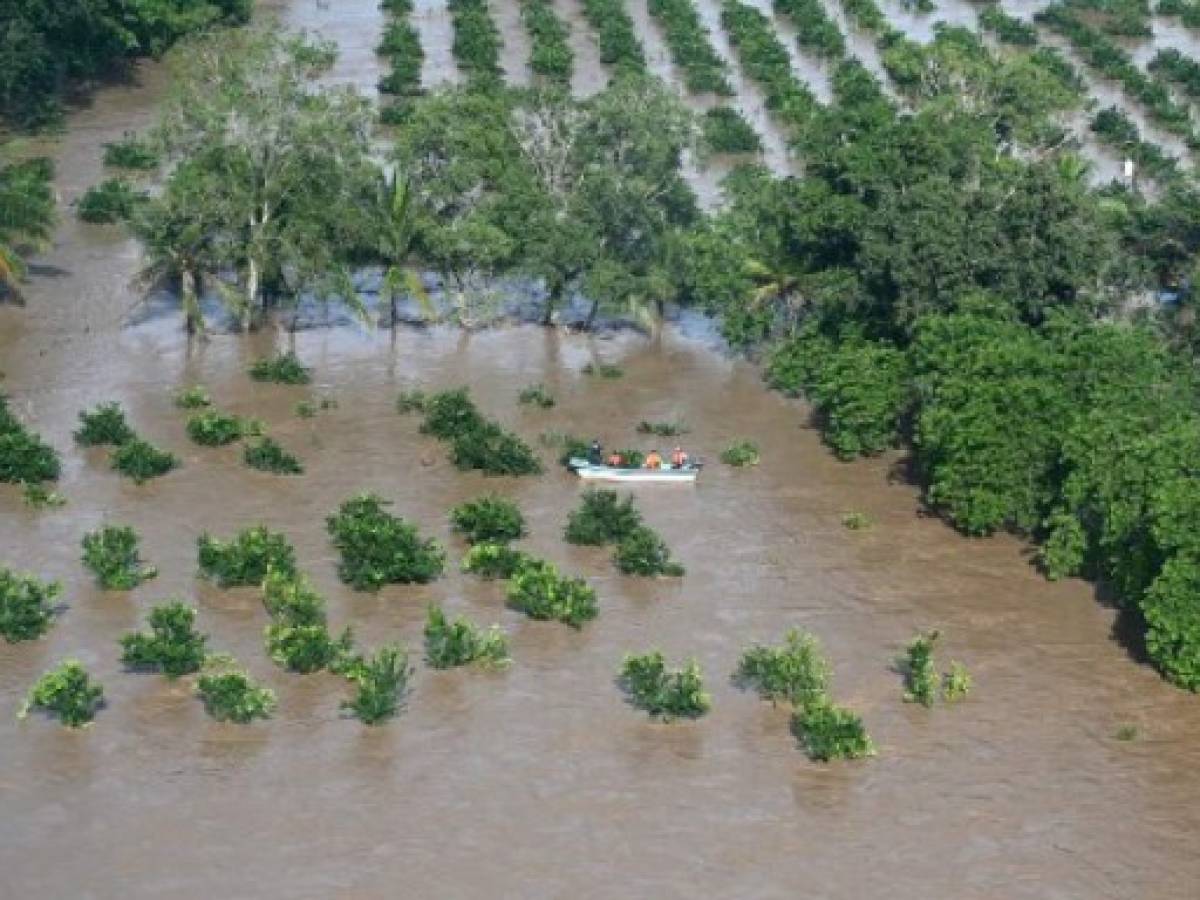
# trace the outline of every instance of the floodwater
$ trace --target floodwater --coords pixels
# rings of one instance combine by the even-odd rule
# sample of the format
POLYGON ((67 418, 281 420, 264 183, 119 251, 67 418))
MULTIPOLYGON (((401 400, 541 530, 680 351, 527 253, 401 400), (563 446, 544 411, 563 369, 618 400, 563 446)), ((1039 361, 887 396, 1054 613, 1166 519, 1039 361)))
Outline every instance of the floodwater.
MULTIPOLYGON (((756 371, 678 333, 593 337, 528 327, 469 334, 440 328, 392 333, 341 328, 299 333, 294 348, 317 373, 311 388, 253 385, 244 368, 288 339, 262 333, 189 344, 172 321, 122 329, 137 248, 113 229, 83 225, 68 214, 28 288, 26 308, 0 307, 0 368, 17 410, 63 452, 65 509, 29 512, 12 486, 0 486, 0 563, 63 581, 66 610, 45 640, 0 647, 0 862, 3 897, 794 898, 1119 898, 1191 900, 1200 881, 1200 703, 1134 660, 1114 632, 1114 616, 1082 582, 1046 583, 1030 566, 1026 548, 1009 538, 969 541, 920 513, 915 491, 892 477, 892 458, 844 465, 825 452, 801 405, 764 390, 756 371), (493 479, 458 472, 392 403, 399 390, 467 384, 482 408, 532 441, 549 429, 648 447, 632 430, 639 419, 686 421, 688 448, 712 460, 735 437, 756 440, 764 462, 743 472, 713 463, 694 488, 639 488, 639 505, 689 571, 680 581, 620 577, 604 551, 568 547, 560 532, 581 488, 557 467, 534 479, 493 479), (363 646, 399 640, 413 649, 417 670, 406 711, 389 725, 370 729, 338 713, 348 688, 333 675, 290 675, 272 665, 261 648, 266 617, 254 589, 222 591, 196 578, 195 538, 205 530, 224 536, 259 520, 285 532, 328 603, 332 625, 352 624, 363 646), (530 621, 504 608, 502 589, 456 572, 464 545, 450 534, 445 514, 454 503, 492 489, 519 501, 532 528, 522 545, 596 585, 602 614, 581 630, 530 621), (728 678, 745 646, 778 639, 792 626, 816 632, 833 662, 835 698, 860 712, 880 751, 874 759, 826 766, 807 761, 788 732, 787 713, 734 688, 728 678), (117 639, 169 595, 195 602, 214 649, 231 652, 279 695, 274 719, 246 727, 212 722, 183 681, 121 671, 117 639), (375 490, 450 549, 450 573, 435 584, 356 594, 339 583, 323 517, 359 490, 375 490), (264 418, 272 434, 307 463, 306 475, 285 479, 242 467, 237 448, 205 449, 188 442, 172 393, 202 381, 223 409, 264 418), (701 721, 663 725, 626 706, 612 681, 623 654, 653 648, 701 663, 714 707, 701 721), (183 456, 184 468, 139 488, 108 470, 103 451, 74 449, 70 435, 79 409, 118 399, 140 433, 183 456), (419 663, 424 607, 429 601, 507 629, 515 662, 506 672, 431 671, 419 663), (65 656, 80 657, 105 686, 108 703, 92 727, 75 733, 37 716, 15 722, 21 696, 37 675, 65 656), (958 658, 975 674, 976 692, 961 705, 927 710, 903 704, 892 660, 918 628, 946 634, 942 664, 958 658), (97 591, 78 561, 80 536, 103 522, 133 525, 160 577, 127 594, 97 591), (518 407, 517 391, 540 380, 559 400, 554 410, 518 407), (323 395, 339 404, 310 421, 294 417, 295 402, 323 395), (623 365, 624 379, 590 380, 578 371, 593 359, 623 365), (841 515, 865 511, 876 523, 863 533, 844 530, 841 515), (1123 725, 1137 726, 1136 741, 1114 738, 1123 725)), ((163 73, 144 66, 139 85, 102 91, 53 147, 64 204, 100 177, 100 143, 149 122, 163 73)))

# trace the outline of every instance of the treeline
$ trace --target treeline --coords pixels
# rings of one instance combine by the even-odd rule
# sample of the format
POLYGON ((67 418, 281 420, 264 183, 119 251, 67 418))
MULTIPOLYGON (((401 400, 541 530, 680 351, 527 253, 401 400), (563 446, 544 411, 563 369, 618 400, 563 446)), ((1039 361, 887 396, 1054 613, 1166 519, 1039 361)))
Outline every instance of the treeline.
POLYGON ((72 88, 119 70, 137 57, 160 54, 183 36, 219 22, 242 23, 249 21, 253 0, 140 0, 134 4, 123 0, 0 0, 0 115, 12 125, 27 127, 45 124, 58 116, 64 94, 72 88))
POLYGON ((968 535, 1010 530, 1034 540, 1047 576, 1083 575, 1106 583, 1143 628, 1149 658, 1172 682, 1200 690, 1200 486, 1193 463, 1200 448, 1193 356, 1169 345, 1191 348, 1191 296, 1178 316, 1151 316, 1141 325, 1128 325, 1124 304, 1145 285, 1186 285, 1200 245, 1199 195, 1193 186, 1174 182, 1155 203, 1118 188, 1091 190, 1082 161, 1063 153, 1021 161, 998 153, 996 108, 927 104, 912 115, 897 114, 859 65, 845 62, 834 72, 835 101, 803 132, 804 178, 778 180, 762 171, 741 171, 729 185, 731 205, 688 239, 686 298, 721 314, 728 338, 737 345, 768 348, 767 375, 774 387, 809 397, 830 447, 845 460, 908 444, 927 504, 968 535))

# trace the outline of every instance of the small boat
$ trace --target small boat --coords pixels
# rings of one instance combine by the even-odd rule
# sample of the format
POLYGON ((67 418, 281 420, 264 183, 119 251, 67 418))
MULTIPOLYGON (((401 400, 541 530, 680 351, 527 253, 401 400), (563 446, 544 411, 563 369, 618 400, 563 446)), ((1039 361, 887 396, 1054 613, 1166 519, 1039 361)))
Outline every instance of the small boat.
POLYGON ((695 482, 702 467, 702 463, 690 463, 682 468, 665 467, 657 469, 641 468, 625 468, 591 463, 587 458, 575 457, 570 459, 568 466, 583 480, 626 482, 644 482, 690 484, 695 482))

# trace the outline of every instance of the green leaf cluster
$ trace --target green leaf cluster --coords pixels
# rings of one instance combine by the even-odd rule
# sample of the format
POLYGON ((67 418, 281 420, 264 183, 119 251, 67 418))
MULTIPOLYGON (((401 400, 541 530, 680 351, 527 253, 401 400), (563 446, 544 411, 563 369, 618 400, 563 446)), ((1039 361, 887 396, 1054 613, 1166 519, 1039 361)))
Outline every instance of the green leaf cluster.
POLYGON ((67 659, 56 668, 42 675, 30 690, 17 718, 25 718, 31 709, 39 709, 59 718, 65 726, 75 728, 85 726, 93 720, 96 712, 103 704, 103 689, 101 685, 93 683, 83 664, 76 660, 67 659))
POLYGON ((113 469, 141 484, 148 480, 165 474, 180 465, 179 460, 173 453, 163 450, 140 438, 134 438, 116 449, 110 455, 110 461, 113 469))
POLYGON ((711 698, 703 689, 702 673, 696 660, 690 658, 681 669, 668 669, 663 654, 655 650, 641 655, 626 655, 618 674, 618 682, 634 706, 644 710, 651 716, 667 721, 677 718, 697 718, 705 714, 711 706, 711 698))
POLYGON ((462 616, 449 621, 441 607, 430 604, 424 629, 425 653, 426 662, 434 668, 443 669, 477 663, 485 667, 502 667, 510 663, 506 637, 497 624, 486 631, 462 616))
POLYGON ((429 397, 425 404, 425 418, 421 430, 451 444, 451 461, 461 470, 477 469, 488 474, 507 475, 539 474, 542 470, 541 463, 531 449, 523 440, 482 416, 464 389, 443 392, 429 397))
POLYGON ((252 468, 277 474, 297 475, 304 473, 304 467, 297 457, 287 451, 270 437, 264 437, 254 443, 246 445, 243 452, 243 458, 246 464, 252 468))
POLYGON ((57 582, 44 582, 30 575, 21 575, 5 567, 0 567, 0 634, 10 643, 37 639, 46 633, 52 623, 55 612, 52 602, 61 592, 61 585, 57 582))
POLYGON ((254 381, 296 385, 310 384, 312 378, 311 369, 302 365, 295 353, 285 352, 272 357, 264 358, 255 361, 247 372, 254 381))
POLYGON ((276 663, 291 671, 307 674, 325 669, 341 673, 356 663, 351 629, 347 627, 337 639, 333 638, 328 631, 324 599, 314 590, 306 576, 271 569, 263 581, 263 602, 272 620, 265 630, 264 639, 267 653, 276 663))
POLYGON ((0 393, 0 482, 15 483, 34 483, 57 480, 61 467, 60 459, 56 451, 20 422, 10 410, 7 397, 0 393))
POLYGON ((598 607, 594 590, 581 578, 563 576, 553 564, 545 560, 529 558, 521 561, 511 576, 507 592, 508 605, 534 619, 558 621, 577 628, 598 615, 598 607))
POLYGON ((652 576, 663 575, 671 577, 681 577, 685 572, 684 567, 671 559, 670 551, 665 541, 652 529, 644 525, 639 525, 623 536, 616 545, 614 561, 618 569, 625 574, 643 576, 652 576))
POLYGON ((463 535, 471 544, 484 543, 504 544, 518 539, 526 535, 526 525, 520 509, 513 501, 495 494, 490 494, 460 504, 451 510, 450 519, 455 531, 463 535))
POLYGON ((327 527, 335 546, 341 555, 338 571, 343 581, 359 590, 376 591, 388 584, 426 583, 439 577, 444 570, 445 553, 435 540, 421 538, 416 527, 386 511, 389 502, 374 494, 364 493, 346 500, 336 513, 327 518, 327 527))
POLYGON ((206 409, 189 417, 186 426, 187 433, 194 442, 203 446, 224 446, 248 436, 262 434, 262 423, 256 420, 248 419, 211 409, 206 409))
POLYGON ((224 588, 230 587, 262 584, 268 573, 272 571, 290 576, 296 573, 295 551, 285 535, 275 532, 260 524, 242 530, 227 542, 203 533, 198 540, 198 559, 201 573, 224 588))
POLYGON ((80 426, 74 433, 75 442, 83 446, 93 446, 106 445, 119 446, 128 442, 136 437, 135 433, 126 421, 124 412, 118 402, 101 403, 93 410, 79 412, 80 426))
POLYGON ((133 528, 128 526, 105 526, 84 535, 82 542, 84 563, 95 575, 100 586, 107 590, 130 590, 157 575, 157 568, 142 563, 139 552, 139 538, 133 528))
POLYGON ((632 494, 620 498, 615 490, 589 488, 583 493, 579 507, 570 513, 564 536, 569 543, 584 545, 599 545, 618 542, 642 525, 641 513, 636 509, 632 494))
POLYGON ((277 705, 276 697, 273 691, 256 683, 245 670, 239 668, 233 660, 225 657, 209 656, 205 662, 203 673, 197 681, 196 692, 202 701, 208 714, 218 721, 228 721, 240 724, 247 724, 257 719, 268 719, 277 705))
POLYGON ((512 548, 506 544, 486 542, 473 544, 465 555, 461 565, 462 570, 477 575, 486 580, 509 579, 530 557, 525 552, 512 548))
POLYGON ((134 669, 162 671, 170 680, 199 671, 206 660, 207 635, 198 632, 195 627, 196 610, 179 601, 170 601, 153 607, 148 617, 149 631, 129 633, 120 638, 123 664, 134 669))
POLYGON ((361 659, 346 674, 355 686, 355 695, 350 699, 341 705, 366 724, 373 725, 379 724, 395 716, 406 693, 413 670, 406 651, 398 645, 385 645, 378 650, 374 656, 361 659))

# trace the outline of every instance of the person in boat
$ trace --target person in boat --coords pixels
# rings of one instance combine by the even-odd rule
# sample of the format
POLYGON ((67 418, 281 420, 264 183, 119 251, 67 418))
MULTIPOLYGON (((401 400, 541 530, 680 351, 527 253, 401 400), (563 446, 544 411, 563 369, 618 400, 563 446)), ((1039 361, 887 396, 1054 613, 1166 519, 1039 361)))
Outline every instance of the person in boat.
POLYGON ((654 448, 646 457, 644 461, 644 468, 651 469, 661 469, 663 461, 662 457, 658 450, 654 448))
POLYGON ((609 454, 606 461, 608 466, 614 468, 622 468, 624 462, 620 452, 614 451, 609 454))
POLYGON ((671 460, 672 468, 679 469, 685 468, 688 462, 688 455, 680 446, 676 446, 671 455, 671 460))
POLYGON ((601 465, 603 460, 602 447, 598 439, 593 439, 589 448, 587 457, 590 464, 595 465, 601 465))

